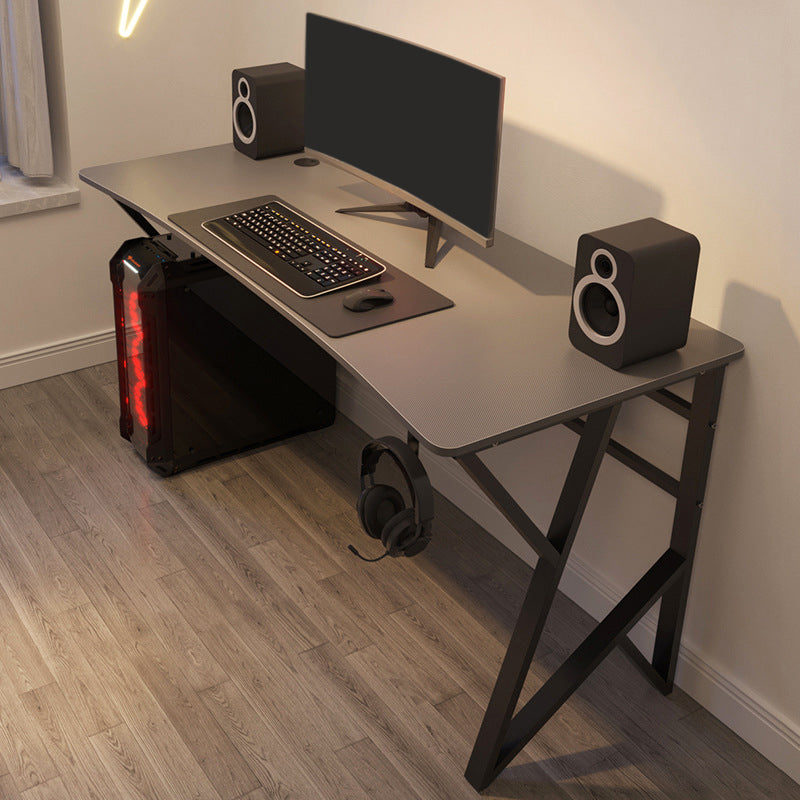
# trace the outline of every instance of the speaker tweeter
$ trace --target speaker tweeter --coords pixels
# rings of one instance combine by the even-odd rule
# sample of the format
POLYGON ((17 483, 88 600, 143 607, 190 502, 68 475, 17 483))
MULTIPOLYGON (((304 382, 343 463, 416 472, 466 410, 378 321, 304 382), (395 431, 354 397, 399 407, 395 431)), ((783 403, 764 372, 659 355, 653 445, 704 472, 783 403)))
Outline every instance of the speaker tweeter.
POLYGON ((687 340, 700 246, 695 236, 654 218, 648 218, 582 235, 578 241, 569 330, 570 340, 575 347, 611 367, 617 369, 682 347, 687 340))
POLYGON ((252 158, 258 159, 302 151, 304 144, 304 70, 286 62, 236 69, 232 73, 232 109, 233 143, 237 149, 252 158))

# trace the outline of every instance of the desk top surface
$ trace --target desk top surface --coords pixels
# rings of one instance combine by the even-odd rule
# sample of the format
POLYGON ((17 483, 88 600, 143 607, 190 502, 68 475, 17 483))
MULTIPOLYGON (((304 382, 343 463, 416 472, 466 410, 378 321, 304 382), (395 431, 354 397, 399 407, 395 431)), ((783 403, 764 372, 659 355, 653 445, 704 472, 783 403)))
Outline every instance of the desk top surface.
POLYGON ((242 155, 231 144, 83 169, 81 179, 187 240, 201 253, 230 272, 296 324, 353 373, 370 385, 403 419, 411 433, 432 452, 453 456, 477 451, 691 377, 707 369, 726 364, 742 354, 742 343, 692 319, 687 345, 679 350, 615 372, 574 348, 568 338, 573 268, 499 231, 493 248, 484 249, 445 227, 436 268, 423 267, 426 223, 414 215, 336 215, 336 208, 391 201, 390 195, 332 166, 296 167, 293 156, 254 161, 242 155), (234 263, 191 237, 167 220, 170 214, 272 193, 455 301, 452 308, 340 338, 330 338, 270 294, 271 277, 255 280, 234 263))

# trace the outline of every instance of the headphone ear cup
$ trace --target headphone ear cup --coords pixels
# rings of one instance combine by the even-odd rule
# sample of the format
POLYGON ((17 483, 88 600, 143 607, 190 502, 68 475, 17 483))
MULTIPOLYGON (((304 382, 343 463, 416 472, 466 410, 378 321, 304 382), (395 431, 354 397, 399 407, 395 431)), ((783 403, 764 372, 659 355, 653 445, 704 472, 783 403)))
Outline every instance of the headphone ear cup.
POLYGON ((382 538, 384 528, 388 522, 404 509, 405 504, 401 494, 393 487, 383 484, 377 484, 364 490, 359 497, 357 505, 357 510, 362 526, 369 536, 378 539, 382 538))
POLYGON ((416 527, 414 516, 414 510, 410 508, 404 508, 387 521, 383 529, 381 536, 382 543, 391 556, 402 555, 406 547, 410 545, 416 537, 416 527))
POLYGON ((403 555, 407 557, 412 557, 422 552, 427 546, 430 541, 430 534, 421 534, 404 545, 403 550, 403 555))

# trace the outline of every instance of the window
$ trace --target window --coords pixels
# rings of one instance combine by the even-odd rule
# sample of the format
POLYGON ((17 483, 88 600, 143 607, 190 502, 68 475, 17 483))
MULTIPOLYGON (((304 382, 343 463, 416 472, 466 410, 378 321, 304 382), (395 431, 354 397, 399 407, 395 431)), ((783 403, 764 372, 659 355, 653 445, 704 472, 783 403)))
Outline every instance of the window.
POLYGON ((60 42, 57 0, 0 0, 0 217, 78 202, 78 192, 59 176, 65 166, 52 145, 54 139, 51 128, 53 99, 58 95, 51 83, 62 89, 60 78, 60 42))

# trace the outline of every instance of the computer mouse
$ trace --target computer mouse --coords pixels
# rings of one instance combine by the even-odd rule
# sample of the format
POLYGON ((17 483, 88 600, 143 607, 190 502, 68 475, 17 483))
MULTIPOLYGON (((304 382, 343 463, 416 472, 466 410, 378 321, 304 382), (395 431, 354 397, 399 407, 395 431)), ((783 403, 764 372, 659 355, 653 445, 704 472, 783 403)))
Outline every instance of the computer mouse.
POLYGON ((370 310, 378 306, 382 306, 393 302, 394 298, 390 292, 380 287, 365 287, 347 294, 343 299, 343 305, 351 311, 362 312, 370 310))

